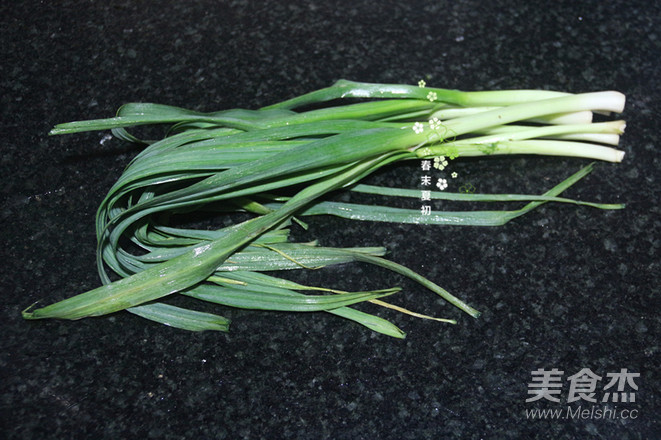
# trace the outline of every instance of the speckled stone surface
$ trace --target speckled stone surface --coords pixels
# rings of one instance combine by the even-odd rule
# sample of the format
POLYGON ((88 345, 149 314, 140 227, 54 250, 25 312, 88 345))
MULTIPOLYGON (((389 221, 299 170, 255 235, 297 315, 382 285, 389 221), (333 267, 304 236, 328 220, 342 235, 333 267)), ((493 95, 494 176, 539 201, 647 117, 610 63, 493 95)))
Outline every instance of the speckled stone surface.
MULTIPOLYGON (((661 52, 661 7, 653 1, 491 1, 381 2, 357 0, 333 2, 235 1, 74 1, 40 2, 31 0, 0 5, 1 254, 0 437, 14 439, 152 438, 161 439, 588 439, 661 439, 661 402, 659 338, 660 231, 659 76, 661 52), (299 238, 318 238, 324 245, 387 245, 391 259, 422 272, 484 313, 478 320, 465 316, 416 285, 389 273, 355 264, 304 275, 308 280, 358 289, 395 285, 405 287, 395 302, 420 312, 458 319, 456 326, 424 321, 387 311, 378 311, 408 332, 405 341, 377 335, 340 318, 318 314, 296 315, 219 310, 233 320, 231 334, 183 332, 153 324, 126 313, 75 322, 22 321, 20 311, 37 300, 47 303, 96 287, 94 209, 136 150, 100 133, 48 138, 53 123, 111 115, 124 101, 153 101, 208 111, 236 107, 254 108, 329 85, 339 78, 376 82, 416 83, 421 77, 434 86, 465 89, 544 88, 577 92, 613 89, 626 93, 628 130, 621 145, 627 154, 623 164, 598 164, 595 172, 567 193, 586 200, 629 203, 626 210, 606 212, 581 207, 548 205, 503 227, 485 229, 362 224, 335 219, 316 218, 299 238), (618 418, 528 419, 526 410, 603 407, 586 401, 567 403, 568 377, 586 367, 603 378, 624 368, 639 373, 635 403, 617 403, 618 418), (525 403, 533 369, 564 370, 562 402, 525 403)), ((482 192, 540 193, 588 162, 576 159, 514 157, 453 162, 454 171, 482 192)), ((370 181, 417 188, 418 170, 415 164, 373 175, 370 181)))

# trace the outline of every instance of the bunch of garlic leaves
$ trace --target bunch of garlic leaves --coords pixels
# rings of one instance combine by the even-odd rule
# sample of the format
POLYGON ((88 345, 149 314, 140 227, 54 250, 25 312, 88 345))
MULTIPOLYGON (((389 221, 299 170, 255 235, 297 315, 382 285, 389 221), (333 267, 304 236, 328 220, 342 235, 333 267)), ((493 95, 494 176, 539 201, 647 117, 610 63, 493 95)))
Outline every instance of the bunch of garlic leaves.
POLYGON ((354 220, 439 225, 497 226, 548 202, 574 203, 604 209, 620 209, 624 205, 587 203, 558 196, 592 170, 591 163, 541 195, 452 193, 440 190, 425 192, 429 200, 526 202, 522 208, 506 211, 429 211, 323 200, 325 194, 340 191, 420 199, 421 190, 365 185, 359 181, 382 167, 407 160, 434 161, 436 166, 465 157, 513 154, 569 156, 619 163, 625 154, 616 148, 625 125, 623 121, 593 122, 593 112, 606 114, 623 112, 625 96, 613 91, 576 94, 539 90, 516 90, 471 92, 427 87, 423 80, 416 85, 361 83, 341 80, 329 87, 257 110, 236 109, 205 113, 160 104, 134 103, 123 105, 113 118, 57 124, 51 135, 110 129, 116 137, 145 147, 129 164, 99 206, 96 219, 98 268, 103 286, 41 308, 30 307, 22 313, 25 319, 78 319, 126 310, 149 320, 188 330, 229 330, 230 320, 219 315, 186 309, 159 301, 171 295, 182 295, 229 307, 287 312, 326 312, 357 322, 376 332, 403 339, 405 333, 386 319, 351 307, 366 301, 415 316, 453 323, 453 319, 432 318, 386 302, 382 299, 399 291, 398 287, 351 293, 328 287, 305 286, 280 276, 287 270, 312 269, 353 262, 373 264, 411 278, 471 316, 478 317, 480 313, 433 282, 402 265, 385 259, 385 247, 336 248, 320 246, 317 242, 295 243, 289 237, 290 227, 306 227, 307 216, 332 215, 354 220), (230 224, 219 228, 182 227, 174 219, 208 212, 230 224), (158 141, 143 141, 127 131, 128 127, 167 123, 168 133, 158 141))

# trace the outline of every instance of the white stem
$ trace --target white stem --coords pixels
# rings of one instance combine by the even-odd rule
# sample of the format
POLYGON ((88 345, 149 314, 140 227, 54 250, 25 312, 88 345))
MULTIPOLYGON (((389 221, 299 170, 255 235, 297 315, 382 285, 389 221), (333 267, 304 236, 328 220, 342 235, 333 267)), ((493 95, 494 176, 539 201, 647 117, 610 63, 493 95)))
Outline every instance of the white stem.
MULTIPOLYGON (((626 126, 626 122, 622 120, 617 120, 615 121, 611 121, 595 123, 577 124, 575 125, 571 124, 560 130, 566 130, 566 132, 572 132, 576 133, 580 131, 586 133, 604 133, 620 135, 624 133, 626 126)), ((494 127, 493 127, 475 132, 485 135, 504 134, 521 132, 535 128, 529 125, 519 125, 512 124, 494 127)))
POLYGON ((429 118, 437 118, 443 121, 476 114, 491 110, 495 110, 501 107, 471 107, 463 108, 451 107, 443 108, 433 113, 429 118))
POLYGON ((571 134, 555 136, 554 135, 553 139, 562 140, 566 140, 588 142, 616 146, 619 144, 620 136, 616 134, 592 133, 582 133, 580 134, 571 134))
MULTIPOLYGON (((575 112, 552 115, 542 116, 536 118, 528 119, 528 121, 549 124, 582 124, 592 122, 592 112, 588 111, 575 112)), ((459 118, 498 109, 503 107, 477 107, 461 108, 449 107, 438 110, 431 115, 430 118, 437 118, 443 121, 459 118)))
POLYGON ((514 105, 448 121, 445 125, 449 130, 457 135, 465 134, 490 127, 501 125, 543 116, 583 111, 603 110, 616 112, 620 112, 624 109, 625 97, 622 93, 612 91, 606 91, 567 96, 514 105))
POLYGON ((481 106, 500 106, 518 104, 527 102, 536 101, 571 95, 564 92, 541 90, 524 90, 477 91, 465 92, 460 93, 458 101, 462 107, 481 106))
MULTIPOLYGON (((610 162, 621 162, 624 156, 624 151, 604 146, 579 142, 544 140, 523 140, 525 141, 501 142, 486 145, 484 144, 462 145, 458 148, 458 155, 461 157, 470 157, 492 155, 528 154, 558 156, 577 157, 599 160, 610 162)), ((436 149, 430 148, 435 156, 443 152, 441 146, 436 149)))
POLYGON ((506 141, 515 141, 539 138, 582 140, 617 145, 619 140, 619 134, 623 133, 625 124, 624 121, 612 121, 601 123, 585 124, 557 125, 535 127, 516 125, 511 125, 496 127, 486 130, 487 135, 443 143, 444 146, 456 146, 472 144, 489 144, 506 141))
POLYGON ((563 125, 564 124, 582 124, 591 123, 593 119, 593 113, 590 111, 581 111, 577 112, 567 113, 553 115, 549 115, 543 118, 539 118, 536 120, 540 120, 549 124, 563 125))

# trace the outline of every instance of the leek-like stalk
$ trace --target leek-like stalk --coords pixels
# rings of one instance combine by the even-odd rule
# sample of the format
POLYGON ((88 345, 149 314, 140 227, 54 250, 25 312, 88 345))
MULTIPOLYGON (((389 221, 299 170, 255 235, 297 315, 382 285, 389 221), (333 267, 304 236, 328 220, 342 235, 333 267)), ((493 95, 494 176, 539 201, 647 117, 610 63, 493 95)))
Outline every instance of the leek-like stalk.
POLYGON ((134 158, 102 202, 97 213, 98 265, 103 286, 48 306, 22 312, 26 319, 58 318, 76 319, 126 310, 150 320, 188 330, 228 330, 230 321, 217 315, 187 310, 156 301, 177 294, 232 307, 291 312, 323 311, 355 321, 375 331, 401 339, 405 333, 382 318, 352 308, 354 304, 367 302, 414 316, 452 323, 456 320, 434 318, 378 299, 400 289, 391 287, 362 292, 345 292, 329 287, 304 286, 263 272, 316 268, 351 262, 373 264, 412 279, 475 318, 479 312, 431 281, 400 264, 384 259, 385 248, 327 248, 314 243, 287 243, 288 226, 302 225, 305 216, 328 214, 361 221, 379 221, 437 225, 441 224, 499 226, 545 203, 558 202, 603 209, 620 209, 624 205, 590 203, 559 197, 562 192, 592 171, 590 164, 541 195, 491 195, 427 191, 428 200, 527 202, 522 208, 502 211, 435 211, 425 214, 416 210, 370 205, 321 201, 322 195, 335 191, 365 192, 387 197, 418 197, 420 190, 368 186, 358 183, 366 176, 387 165, 406 160, 513 154, 568 156, 615 162, 621 161, 625 153, 615 148, 624 129, 624 121, 592 123, 592 113, 619 113, 624 109, 625 96, 613 91, 579 94, 534 90, 468 92, 411 85, 360 83, 342 80, 332 86, 257 110, 236 109, 205 113, 160 104, 134 103, 122 106, 114 118, 58 124, 50 134, 110 129, 119 139, 147 146, 134 158), (239 212, 251 214, 253 218, 215 230, 178 227, 170 222, 171 217, 202 210, 226 217, 239 212), (125 129, 148 124, 171 124, 167 136, 157 142, 141 141, 125 129), (112 283, 108 269, 121 278, 112 283), (313 105, 315 110, 298 110, 313 105))

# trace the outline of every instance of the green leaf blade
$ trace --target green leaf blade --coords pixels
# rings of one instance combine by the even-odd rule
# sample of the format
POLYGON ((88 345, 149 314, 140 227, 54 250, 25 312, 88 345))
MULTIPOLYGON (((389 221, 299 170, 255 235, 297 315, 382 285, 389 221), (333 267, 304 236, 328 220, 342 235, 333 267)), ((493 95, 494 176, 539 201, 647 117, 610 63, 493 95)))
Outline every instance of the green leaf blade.
POLYGON ((186 309, 162 303, 155 303, 146 305, 129 308, 128 311, 138 316, 169 326, 185 330, 194 331, 217 331, 228 332, 231 321, 218 315, 186 309))

